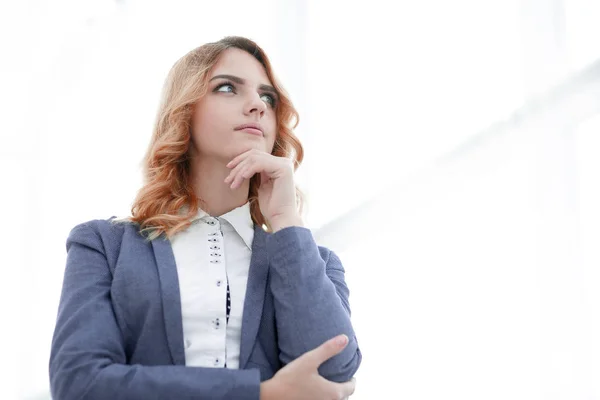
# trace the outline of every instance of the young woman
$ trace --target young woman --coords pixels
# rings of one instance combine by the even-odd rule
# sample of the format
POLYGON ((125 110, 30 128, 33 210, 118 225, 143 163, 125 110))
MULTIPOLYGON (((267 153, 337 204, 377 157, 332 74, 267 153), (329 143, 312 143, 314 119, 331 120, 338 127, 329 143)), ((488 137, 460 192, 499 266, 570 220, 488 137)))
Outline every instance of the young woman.
POLYGON ((153 134, 144 162, 145 182, 134 202, 131 217, 89 221, 73 227, 67 239, 67 261, 49 365, 52 397, 58 400, 78 399, 343 399, 354 392, 353 376, 361 363, 361 355, 350 319, 349 296, 342 264, 334 252, 316 244, 310 230, 302 226, 302 193, 294 186, 294 172, 303 159, 302 146, 291 130, 298 124, 298 114, 273 73, 268 57, 256 43, 243 37, 230 37, 196 48, 177 61, 167 76, 153 134))

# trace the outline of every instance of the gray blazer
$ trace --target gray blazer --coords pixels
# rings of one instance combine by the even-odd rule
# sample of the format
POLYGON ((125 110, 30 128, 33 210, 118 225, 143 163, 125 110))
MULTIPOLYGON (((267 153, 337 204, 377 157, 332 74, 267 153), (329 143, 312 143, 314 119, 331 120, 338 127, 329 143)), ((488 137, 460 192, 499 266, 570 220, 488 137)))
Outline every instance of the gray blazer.
POLYGON ((51 392, 54 400, 89 399, 179 399, 259 399, 260 382, 269 379, 286 364, 338 334, 345 333, 350 341, 343 351, 321 365, 318 372, 326 379, 338 382, 350 380, 359 367, 362 357, 350 319, 349 294, 340 260, 333 251, 317 245, 310 230, 303 227, 287 227, 273 234, 266 232, 256 224, 243 315, 239 369, 185 367, 180 296, 175 261, 170 242, 164 235, 152 241, 143 237, 134 223, 115 223, 113 217, 77 224, 66 239, 67 259, 58 314, 52 342, 49 369, 51 392))

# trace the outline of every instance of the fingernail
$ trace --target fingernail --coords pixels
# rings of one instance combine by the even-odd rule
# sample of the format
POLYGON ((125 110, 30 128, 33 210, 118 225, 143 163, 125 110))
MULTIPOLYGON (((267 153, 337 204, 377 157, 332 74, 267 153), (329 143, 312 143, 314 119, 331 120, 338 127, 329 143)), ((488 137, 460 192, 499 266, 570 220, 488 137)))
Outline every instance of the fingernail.
POLYGON ((345 345, 346 344, 348 339, 346 335, 343 335, 337 339, 337 343, 341 346, 345 345))

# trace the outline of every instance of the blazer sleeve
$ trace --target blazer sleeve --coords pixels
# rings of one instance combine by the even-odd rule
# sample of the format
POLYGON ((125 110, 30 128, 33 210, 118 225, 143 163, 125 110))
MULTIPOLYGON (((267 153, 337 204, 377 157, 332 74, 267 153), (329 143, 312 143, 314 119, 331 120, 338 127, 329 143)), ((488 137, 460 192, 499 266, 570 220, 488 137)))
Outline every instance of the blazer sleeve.
POLYGON ((362 356, 350 318, 349 291, 344 278, 345 271, 339 258, 333 251, 327 249, 327 257, 323 258, 311 232, 308 228, 293 226, 281 229, 267 237, 267 249, 270 260, 270 287, 273 295, 280 356, 280 361, 285 365, 333 337, 342 333, 348 335, 349 343, 342 352, 323 363, 319 369, 319 374, 330 381, 343 382, 350 380, 358 369, 362 360, 362 356))
POLYGON ((100 235, 88 224, 80 224, 72 229, 67 240, 67 259, 57 319, 52 341, 49 365, 50 386, 52 397, 57 400, 106 399, 116 400, 121 399, 238 399, 259 400, 260 374, 257 369, 242 370, 190 367, 175 365, 156 366, 128 365, 124 348, 124 341, 113 311, 111 300, 111 285, 112 277, 100 235))

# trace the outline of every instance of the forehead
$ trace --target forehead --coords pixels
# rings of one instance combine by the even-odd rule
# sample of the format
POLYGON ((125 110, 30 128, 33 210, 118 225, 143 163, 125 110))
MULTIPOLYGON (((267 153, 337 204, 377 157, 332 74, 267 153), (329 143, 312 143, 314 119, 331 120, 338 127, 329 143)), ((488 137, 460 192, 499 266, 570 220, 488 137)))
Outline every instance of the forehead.
POLYGON ((255 58, 244 50, 235 48, 231 48, 224 51, 221 54, 210 75, 210 77, 217 75, 224 74, 233 75, 249 81, 250 84, 266 84, 271 85, 271 83, 262 64, 255 58))

